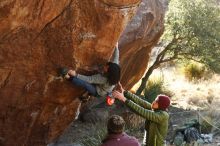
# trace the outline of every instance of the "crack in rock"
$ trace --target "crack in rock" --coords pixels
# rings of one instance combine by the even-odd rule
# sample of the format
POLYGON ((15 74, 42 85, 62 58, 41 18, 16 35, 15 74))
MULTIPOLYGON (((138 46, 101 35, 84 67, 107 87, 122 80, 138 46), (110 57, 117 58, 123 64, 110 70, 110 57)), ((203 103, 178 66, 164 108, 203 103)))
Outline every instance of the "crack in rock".
MULTIPOLYGON (((138 1, 138 2, 133 4, 121 5, 119 6, 111 4, 105 1, 98 1, 100 3, 104 4, 105 6, 119 9, 124 9, 138 7, 141 2, 142 1, 138 1)), ((95 1, 97 2, 97 0, 95 1)))
POLYGON ((0 89, 3 88, 8 84, 9 80, 10 77, 12 73, 12 69, 0 69, 0 89))

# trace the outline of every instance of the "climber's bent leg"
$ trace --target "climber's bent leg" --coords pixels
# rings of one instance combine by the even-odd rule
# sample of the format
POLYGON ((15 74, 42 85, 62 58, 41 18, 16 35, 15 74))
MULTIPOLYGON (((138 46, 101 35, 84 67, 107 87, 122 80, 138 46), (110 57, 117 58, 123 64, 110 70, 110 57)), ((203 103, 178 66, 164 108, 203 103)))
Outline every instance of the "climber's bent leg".
POLYGON ((97 92, 95 86, 85 81, 75 77, 71 77, 70 80, 73 84, 81 87, 88 91, 89 93, 90 94, 94 96, 98 95, 97 94, 97 92))

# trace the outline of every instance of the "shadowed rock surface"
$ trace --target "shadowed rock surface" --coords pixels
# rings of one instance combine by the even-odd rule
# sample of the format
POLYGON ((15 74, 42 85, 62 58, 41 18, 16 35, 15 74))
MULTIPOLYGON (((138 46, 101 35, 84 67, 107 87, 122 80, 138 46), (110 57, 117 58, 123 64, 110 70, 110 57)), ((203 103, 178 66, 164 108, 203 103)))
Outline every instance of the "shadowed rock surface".
POLYGON ((52 0, 1 0, 0 3, 0 145, 8 146, 21 145, 27 145, 38 146, 45 145, 60 135, 63 131, 77 116, 80 106, 78 98, 84 91, 57 77, 57 68, 64 66, 76 69, 79 72, 85 74, 92 74, 93 70, 97 69, 98 65, 105 64, 111 57, 114 50, 114 46, 120 37, 120 59, 122 70, 122 84, 128 89, 141 78, 147 65, 151 49, 157 42, 163 31, 163 20, 164 14, 163 1, 155 0, 122 0, 60 0, 56 1, 52 0), (129 21, 135 13, 135 15, 130 23, 129 21))

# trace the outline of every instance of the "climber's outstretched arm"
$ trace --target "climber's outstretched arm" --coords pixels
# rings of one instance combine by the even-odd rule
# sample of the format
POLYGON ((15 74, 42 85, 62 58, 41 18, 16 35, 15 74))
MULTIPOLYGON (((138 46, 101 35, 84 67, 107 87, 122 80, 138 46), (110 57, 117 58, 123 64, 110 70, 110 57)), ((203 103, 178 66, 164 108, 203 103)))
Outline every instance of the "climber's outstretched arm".
POLYGON ((113 56, 112 61, 114 63, 119 64, 119 54, 118 41, 117 44, 116 44, 113 56))

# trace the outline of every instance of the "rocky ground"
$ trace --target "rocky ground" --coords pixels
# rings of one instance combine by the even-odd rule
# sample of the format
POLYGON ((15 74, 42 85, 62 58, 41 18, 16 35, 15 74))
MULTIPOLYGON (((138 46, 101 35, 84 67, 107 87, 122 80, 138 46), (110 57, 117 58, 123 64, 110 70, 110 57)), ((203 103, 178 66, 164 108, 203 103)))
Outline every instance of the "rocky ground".
MULTIPOLYGON (((219 126, 220 116, 220 92, 220 76, 215 75, 209 80, 205 81, 201 81, 197 83, 191 83, 187 81, 180 75, 170 75, 171 72, 163 71, 163 75, 167 77, 165 81, 169 89, 175 93, 172 102, 173 106, 169 110, 170 115, 169 130, 167 138, 167 142, 171 141, 175 128, 184 124, 188 122, 193 119, 197 119, 200 123, 205 120, 207 120, 212 124, 217 127, 219 126)), ((52 144, 49 146, 81 146, 78 141, 86 137, 94 135, 101 130, 105 131, 105 124, 107 119, 109 115, 114 114, 120 114, 125 118, 128 123, 128 129, 126 132, 136 137, 141 141, 143 140, 143 136, 144 130, 142 125, 144 120, 127 110, 122 104, 118 103, 111 107, 108 107, 104 104, 99 101, 101 99, 95 99, 95 101, 88 104, 90 108, 89 108, 82 113, 78 120, 73 122, 59 138, 52 144)), ((206 146, 215 146, 220 145, 220 131, 213 127, 211 133, 216 134, 213 139, 212 143, 202 145, 206 146)))
MULTIPOLYGON (((106 120, 105 118, 99 119, 94 119, 95 115, 99 117, 100 115, 100 118, 102 114, 106 116, 106 119, 109 111, 112 112, 111 109, 101 108, 95 108, 97 109, 93 109, 93 111, 89 113, 87 113, 88 118, 84 122, 80 120, 74 121, 59 138, 59 139, 49 146, 82 146, 84 145, 80 145, 79 141, 84 137, 85 137, 91 136, 96 134, 101 130, 105 130, 106 125, 104 124, 106 120)), ((198 115, 196 111, 191 111, 173 107, 171 108, 170 109, 170 121, 169 132, 167 137, 167 141, 171 141, 173 134, 174 130, 173 128, 177 125, 183 125, 187 120, 196 119, 198 118, 198 115)), ((140 129, 127 130, 128 133, 136 137, 141 141, 143 140, 143 135, 144 131, 141 127, 140 129)), ((213 142, 209 144, 204 144, 204 146, 217 146, 220 142, 220 137, 216 136, 215 138, 214 136, 213 142)), ((137 121, 138 117, 136 117, 137 121)), ((136 120, 132 121, 135 122, 135 121, 136 120)))

